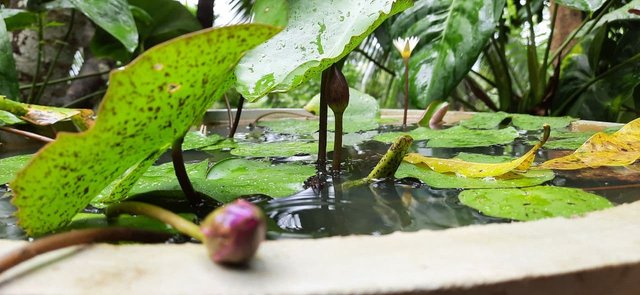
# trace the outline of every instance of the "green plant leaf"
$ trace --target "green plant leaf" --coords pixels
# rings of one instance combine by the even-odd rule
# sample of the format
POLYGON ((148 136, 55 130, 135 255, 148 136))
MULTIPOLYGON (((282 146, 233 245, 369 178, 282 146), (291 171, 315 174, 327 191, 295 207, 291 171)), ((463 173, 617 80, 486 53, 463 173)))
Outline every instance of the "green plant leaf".
POLYGON ((500 123, 511 117, 511 115, 507 113, 503 112, 496 112, 494 113, 489 112, 485 113, 476 113, 469 119, 464 120, 460 122, 460 125, 471 129, 492 129, 498 127, 500 123))
POLYGON ((129 9, 129 3, 125 0, 112 0, 108 1, 98 0, 69 0, 73 5, 96 24, 108 32, 122 43, 126 47, 128 51, 133 52, 138 45, 138 32, 132 15, 129 9))
POLYGON ((205 136, 201 132, 195 131, 191 131, 193 132, 188 132, 185 136, 182 146, 183 151, 189 150, 200 149, 204 149, 211 146, 215 145, 225 139, 224 137, 218 134, 212 134, 205 136))
POLYGON ((365 2, 360 1, 316 0, 290 1, 289 20, 288 25, 281 33, 248 53, 239 64, 235 71, 237 78, 237 89, 248 101, 253 101, 271 92, 282 92, 292 89, 311 77, 318 76, 320 72, 339 60, 351 51, 379 25, 388 17, 405 9, 413 3, 409 0, 373 0, 365 2))
POLYGON ((265 194, 275 198, 288 196, 302 190, 304 181, 309 177, 315 175, 315 167, 312 165, 304 165, 295 163, 275 164, 271 164, 270 162, 231 158, 217 163, 212 167, 207 177, 208 189, 203 192, 216 197, 219 200, 225 202, 231 201, 242 195, 255 194, 265 194))
POLYGON ((268 24, 276 26, 286 26, 288 22, 289 6, 289 0, 256 0, 253 6, 254 15, 253 22, 256 23, 261 23, 268 24))
POLYGON ((460 125, 468 128, 477 129, 492 129, 498 127, 499 124, 509 118, 511 118, 511 124, 515 127, 521 130, 542 130, 544 124, 548 124, 553 129, 565 128, 578 119, 567 116, 563 117, 535 116, 523 114, 512 114, 501 112, 497 112, 495 113, 478 113, 469 119, 461 121, 460 125))
MULTIPOLYGON (((594 20, 589 21, 585 25, 586 28, 590 28, 591 26, 595 29, 607 23, 610 23, 618 21, 631 20, 636 20, 640 19, 640 15, 634 14, 629 12, 630 9, 638 9, 640 6, 640 0, 631 0, 623 6, 602 16, 594 26, 594 20)), ((585 34, 579 33, 579 36, 585 34)))
POLYGON ((493 188, 515 188, 539 185, 553 179, 555 174, 550 170, 532 170, 525 173, 509 173, 498 177, 482 178, 473 178, 461 177, 451 173, 439 173, 432 170, 427 166, 422 164, 416 165, 406 163, 402 163, 394 176, 397 178, 411 177, 419 179, 426 184, 435 188, 450 189, 493 188))
POLYGON ((33 156, 31 153, 27 155, 22 155, 5 158, 0 159, 0 184, 5 184, 12 180, 17 172, 24 167, 33 156))
POLYGON ((0 18, 0 94, 15 99, 19 99, 19 87, 15 63, 11 41, 3 18, 0 18))
MULTIPOLYGON (((231 154, 236 156, 253 157, 287 157, 304 154, 318 154, 318 143, 315 141, 299 141, 285 141, 279 142, 257 143, 240 143, 236 148, 231 151, 231 154)), ((332 142, 327 144, 327 151, 333 150, 332 142)))
POLYGON ((63 121, 70 120, 74 122, 81 130, 85 130, 89 127, 93 125, 93 111, 86 109, 74 109, 54 107, 31 104, 27 104, 14 101, 0 95, 0 110, 9 112, 20 119, 35 125, 45 126, 54 124, 63 121))
POLYGON ((583 11, 593 12, 599 9, 606 1, 607 0, 557 0, 556 3, 560 5, 566 6, 572 8, 583 11))
POLYGON ((474 130, 465 128, 461 126, 456 126, 451 128, 439 130, 435 130, 423 127, 417 128, 409 132, 394 132, 384 133, 374 137, 374 140, 385 142, 391 142, 400 135, 407 134, 411 136, 415 141, 424 140, 428 140, 427 147, 453 148, 456 147, 477 147, 504 144, 510 144, 514 139, 518 137, 518 131, 511 127, 495 130, 474 130))
POLYGON ((200 119, 206 109, 232 85, 233 77, 231 70, 245 51, 277 33, 277 28, 261 25, 240 25, 201 31, 180 37, 149 50, 123 69, 112 71, 109 88, 103 100, 94 127, 81 134, 59 134, 55 142, 44 147, 30 163, 10 185, 14 192, 13 202, 18 208, 17 215, 20 226, 32 235, 43 234, 67 224, 75 214, 81 210, 108 185, 144 160, 161 150, 167 149, 177 139, 185 134, 193 122, 200 119))
POLYGON ((21 9, 8 9, 4 8, 0 10, 0 17, 3 18, 6 25, 6 30, 10 32, 23 29, 28 28, 35 24, 37 20, 37 15, 36 13, 21 9))
POLYGON ((140 45, 137 51, 134 53, 129 52, 123 45, 119 43, 107 32, 98 28, 91 42, 91 49, 93 54, 98 56, 111 58, 123 62, 127 62, 140 51, 143 51, 160 43, 187 33, 193 32, 202 29, 202 27, 194 15, 183 5, 177 1, 171 0, 129 0, 131 11, 135 21, 138 32, 140 45))
POLYGON ((2 110, 0 110, 0 126, 7 125, 22 124, 26 123, 26 122, 17 117, 13 114, 9 112, 2 110))
MULTIPOLYGON (((415 7, 426 5, 427 9, 421 10, 425 15, 417 20, 407 32, 415 32, 422 35, 420 43, 424 45, 415 52, 410 59, 410 97, 416 98, 414 102, 419 108, 425 108, 431 101, 448 97, 450 93, 467 74, 495 30, 505 4, 505 0, 460 0, 438 1, 423 0, 416 2, 415 7)), ((398 20, 417 17, 408 12, 400 15, 398 20)))
POLYGON ((578 189, 561 187, 545 186, 537 186, 523 189, 498 189, 466 190, 459 194, 459 198, 462 203, 490 216, 526 221, 552 217, 571 217, 614 206, 607 199, 578 189))
POLYGON ((550 128, 555 129, 564 128, 568 126, 573 122, 579 120, 568 116, 560 117, 536 116, 521 114, 512 114, 512 125, 517 128, 523 130, 542 130, 544 124, 548 124, 550 128))

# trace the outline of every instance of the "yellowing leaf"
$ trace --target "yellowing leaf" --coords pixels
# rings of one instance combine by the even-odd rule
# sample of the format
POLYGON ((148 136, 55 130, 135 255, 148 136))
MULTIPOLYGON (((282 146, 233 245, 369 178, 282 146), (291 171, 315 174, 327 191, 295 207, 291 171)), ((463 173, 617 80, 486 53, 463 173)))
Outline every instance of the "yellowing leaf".
POLYGON ((17 116, 21 119, 35 125, 40 125, 42 126, 51 125, 64 120, 72 120, 80 130, 85 130, 92 126, 94 121, 93 118, 94 114, 92 110, 84 109, 74 109, 53 107, 21 103, 10 100, 5 97, 0 95, 0 110, 7 111, 17 116))
POLYGON ((452 172, 465 177, 493 177, 502 175, 515 170, 527 170, 531 165, 535 157, 536 153, 546 141, 549 137, 550 129, 548 125, 545 125, 543 138, 540 143, 536 144, 533 148, 521 157, 509 162, 499 163, 481 163, 471 162, 455 159, 446 159, 426 157, 416 153, 408 154, 403 160, 413 164, 423 163, 427 165, 433 170, 440 173, 452 172))
POLYGON ((585 168, 589 167, 593 168, 603 166, 625 166, 633 163, 640 158, 640 119, 636 119, 622 127, 620 130, 610 135, 603 132, 596 133, 591 137, 571 155, 550 160, 538 166, 537 168, 546 169, 572 170, 585 168))

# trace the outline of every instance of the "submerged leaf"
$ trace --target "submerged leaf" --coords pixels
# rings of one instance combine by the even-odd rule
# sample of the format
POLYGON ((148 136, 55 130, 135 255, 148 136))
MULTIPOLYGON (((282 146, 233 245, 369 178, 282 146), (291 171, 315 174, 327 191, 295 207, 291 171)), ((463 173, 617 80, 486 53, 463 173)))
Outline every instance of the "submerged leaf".
POLYGON ((590 138, 572 154, 567 156, 549 160, 538 166, 538 168, 545 169, 552 169, 571 170, 591 167, 592 168, 603 166, 625 166, 631 164, 640 158, 640 119, 637 119, 623 126, 621 129, 610 135, 606 133, 602 132, 597 133, 590 138))
POLYGON ((411 0, 377 0, 365 1, 311 0, 304 1, 290 1, 289 6, 289 17, 288 24, 282 32, 263 44, 248 52, 239 64, 235 71, 237 78, 237 90, 251 102, 271 92, 287 91, 297 86, 311 77, 316 77, 320 72, 341 59, 353 49, 388 17, 413 5, 411 0))
POLYGON ((112 72, 109 87, 101 106, 95 126, 87 131, 79 134, 60 134, 55 142, 44 147, 38 154, 10 185, 14 192, 13 203, 18 207, 17 216, 20 224, 30 235, 39 235, 56 229, 66 224, 109 184, 158 151, 167 149, 174 141, 185 134, 193 122, 201 118, 205 111, 232 83, 232 69, 244 52, 275 34, 278 29, 262 25, 239 25, 201 31, 180 37, 149 49, 125 68, 112 72))
POLYGON ((528 169, 532 164, 537 152, 549 137, 550 130, 547 124, 545 127, 545 134, 541 142, 537 144, 530 150, 522 156, 512 161, 503 163, 487 163, 469 162, 457 159, 445 159, 428 157, 415 153, 408 154, 403 160, 413 164, 423 163, 427 165, 435 171, 440 173, 451 172, 466 177, 490 177, 499 176, 514 171, 523 171, 528 169))
POLYGON ((490 189, 466 190, 460 193, 459 198, 462 203, 475 209, 486 215, 517 220, 526 221, 552 217, 571 217, 589 212, 608 208, 613 206, 608 200, 600 196, 585 192, 579 189, 548 186, 539 186, 521 189, 490 189))
POLYGON ((496 177, 474 178, 461 177, 452 173, 439 173, 434 171, 424 164, 415 165, 407 163, 402 163, 395 175, 398 178, 412 177, 419 179, 426 184, 434 188, 449 189, 491 188, 515 188, 539 185, 553 179, 555 174, 550 170, 531 170, 524 173, 508 173, 496 177))

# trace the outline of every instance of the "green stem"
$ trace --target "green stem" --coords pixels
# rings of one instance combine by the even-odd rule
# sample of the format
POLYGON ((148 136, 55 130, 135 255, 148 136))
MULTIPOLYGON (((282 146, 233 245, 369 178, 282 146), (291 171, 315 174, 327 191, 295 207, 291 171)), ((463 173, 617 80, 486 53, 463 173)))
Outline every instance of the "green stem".
POLYGON ((546 70, 548 66, 549 57, 551 46, 551 41, 553 37, 555 30, 555 26, 557 19, 558 9, 558 5, 554 3, 554 10, 551 21, 550 27, 551 27, 549 36, 547 40, 547 46, 546 46, 544 55, 543 59, 543 63, 541 69, 541 77, 546 80, 546 70))
MULTIPOLYGON (((108 71, 104 71, 85 75, 82 75, 57 79, 52 80, 47 83, 47 85, 52 85, 71 81, 76 80, 99 76, 109 73, 112 70, 106 70, 108 71)), ((37 83, 34 85, 22 85, 20 86, 20 90, 28 89, 32 89, 35 87, 39 87, 44 85, 44 83, 37 83)))
POLYGON ((5 271, 16 265, 40 254, 75 245, 104 242, 109 242, 126 241, 148 243, 161 243, 167 240, 170 236, 163 233, 137 229, 121 228, 95 228, 89 229, 75 230, 53 235, 38 239, 19 248, 0 258, 0 273, 5 271))
POLYGON ((334 144, 333 157, 332 168, 334 175, 339 175, 341 168, 341 158, 342 160, 341 154, 342 148, 343 126, 343 113, 338 113, 334 112, 335 121, 334 144))
POLYGON ((121 214, 142 215, 156 219, 169 225, 181 233, 191 237, 199 241, 203 241, 204 237, 199 227, 195 224, 170 211, 157 206, 140 202, 126 201, 107 207, 105 214, 109 217, 116 217, 121 214))
POLYGON ((68 40, 71 34, 75 18, 75 10, 72 10, 70 20, 69 26, 62 41, 59 45, 56 53, 42 83, 42 85, 39 89, 35 97, 34 102, 36 104, 38 104, 50 79, 54 69, 63 50, 66 46, 68 44, 68 40))
POLYGON ((2 126, 0 126, 0 130, 11 133, 27 137, 28 138, 36 140, 47 143, 55 141, 54 140, 54 139, 37 134, 30 132, 13 128, 2 126))
POLYGON ((480 78, 486 83, 491 86, 495 88, 497 88, 497 84, 484 75, 472 69, 469 71, 474 74, 480 78))
POLYGON ((317 167, 318 173, 324 175, 326 172, 326 158, 327 132, 328 110, 327 99, 328 91, 327 87, 331 66, 322 72, 321 81, 320 101, 319 116, 319 131, 318 150, 318 154, 317 167))
POLYGON ((234 119, 233 125, 232 125, 229 133, 228 138, 234 138, 241 116, 245 100, 244 96, 240 96, 240 100, 239 100, 236 112, 234 119))
POLYGON ((407 124, 408 107, 409 101, 409 67, 408 58, 407 58, 402 61, 404 61, 405 69, 404 76, 405 80, 404 89, 405 94, 404 103, 403 126, 402 124, 403 129, 405 129, 407 124))
POLYGON ((44 14, 39 12, 37 16, 38 40, 38 50, 36 60, 36 68, 33 76, 31 90, 29 95, 27 99, 27 103, 31 103, 33 100, 36 93, 36 83, 40 72, 42 60, 43 51, 44 33, 44 29, 43 20, 44 14))
POLYGON ((601 80, 614 73, 625 66, 631 63, 638 62, 640 61, 640 53, 639 53, 619 64, 615 66, 584 84, 581 88, 574 92, 568 99, 564 100, 560 107, 552 112, 552 116, 557 116, 562 113, 569 104, 571 102, 581 95, 583 92, 595 83, 601 80))

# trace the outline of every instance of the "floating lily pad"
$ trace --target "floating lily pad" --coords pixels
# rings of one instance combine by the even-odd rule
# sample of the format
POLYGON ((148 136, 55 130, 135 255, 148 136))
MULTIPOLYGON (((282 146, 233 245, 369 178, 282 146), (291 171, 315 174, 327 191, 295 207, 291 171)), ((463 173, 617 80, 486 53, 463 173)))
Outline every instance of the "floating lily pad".
POLYGON ((545 124, 549 125, 553 129, 564 128, 568 126, 573 122, 578 120, 577 118, 573 118, 568 116, 562 117, 556 117, 536 116, 521 114, 513 114, 512 117, 512 125, 519 129, 524 130, 542 130, 545 124))
POLYGON ((614 206, 611 202, 604 198, 594 194, 588 193, 579 189, 548 186, 537 186, 523 189, 498 189, 466 190, 459 194, 459 198, 462 203, 490 216, 526 221, 552 217, 571 217, 589 212, 608 208, 614 206))
POLYGON ((200 148, 200 150, 205 151, 209 151, 225 149, 232 149, 237 147, 238 145, 234 139, 226 138, 222 140, 217 142, 216 144, 200 148))
POLYGON ((270 132, 283 134, 304 135, 308 135, 317 132, 319 128, 319 124, 317 119, 291 119, 283 119, 264 121, 259 122, 258 126, 266 127, 270 132))
POLYGON ((212 167, 207 177, 207 189, 205 192, 213 196, 219 201, 228 202, 242 195, 255 194, 264 194, 275 198, 288 196, 302 190, 304 181, 311 176, 315 174, 315 167, 312 165, 306 165, 294 163, 272 164, 270 162, 241 159, 236 159, 232 158, 219 162, 212 167))
POLYGON ((191 131, 193 132, 188 132, 185 136, 182 146, 182 150, 187 151, 185 150, 202 149, 214 145, 225 139, 225 138, 218 134, 204 135, 200 132, 196 131, 191 131))
POLYGON ((519 136, 517 131, 511 127, 495 130, 473 130, 460 126, 456 126, 451 128, 439 130, 435 130, 424 127, 420 127, 408 132, 393 132, 381 134, 375 137, 374 140, 385 142, 389 142, 401 135, 410 135, 415 141, 422 140, 428 140, 427 147, 455 148, 470 147, 478 147, 512 143, 514 139, 519 136))
POLYGON ((477 113, 473 115, 470 119, 464 120, 460 122, 460 125, 472 129, 491 129, 495 128, 503 121, 510 117, 511 115, 507 113, 503 112, 497 112, 495 113, 477 113))
POLYGON ((498 177, 474 178, 461 177, 451 173, 439 173, 432 170, 427 166, 422 164, 415 165, 407 163, 402 163, 394 176, 397 178, 412 177, 419 179, 426 184, 435 188, 463 188, 467 189, 472 188, 515 188, 539 185, 554 178, 554 173, 549 170, 532 170, 525 173, 508 173, 498 177))
POLYGON ((560 131, 557 132, 552 132, 550 139, 546 142, 544 148, 547 149, 577 149, 596 132, 580 132, 560 131))
POLYGON ((33 156, 31 153, 27 155, 22 155, 16 156, 0 159, 0 184, 5 184, 12 180, 17 172, 24 167, 33 156))
MULTIPOLYGON (((255 143, 242 143, 236 148, 231 151, 231 155, 250 157, 287 157, 304 154, 318 154, 318 142, 291 141, 289 142, 279 142, 255 143)), ((329 142, 327 145, 327 150, 329 151, 333 149, 333 145, 329 142)))
POLYGON ((495 113, 478 113, 468 120, 461 121, 460 125, 468 128, 477 129, 492 129, 497 127, 500 123, 508 118, 512 119, 511 124, 515 127, 522 130, 542 130, 544 124, 548 124, 553 129, 563 128, 569 126, 573 121, 577 121, 578 119, 566 116, 567 117, 557 117, 535 116, 523 114, 511 114, 503 112, 497 112, 495 113))

